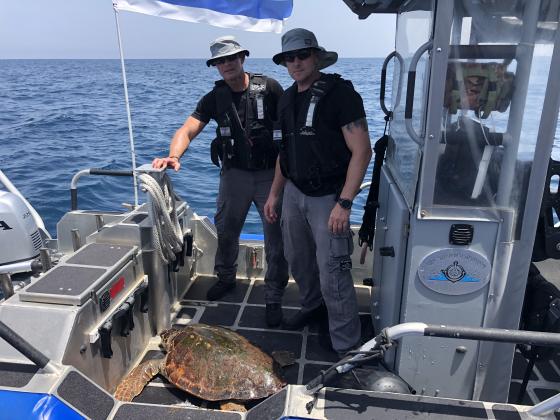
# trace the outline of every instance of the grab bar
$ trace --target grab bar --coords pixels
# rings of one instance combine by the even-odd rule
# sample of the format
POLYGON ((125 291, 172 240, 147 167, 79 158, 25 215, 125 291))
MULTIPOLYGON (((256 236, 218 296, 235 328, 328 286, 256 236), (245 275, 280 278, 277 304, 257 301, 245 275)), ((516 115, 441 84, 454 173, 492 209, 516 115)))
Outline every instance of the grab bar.
POLYGON ((130 171, 109 170, 92 168, 90 169, 85 169, 80 171, 74 175, 71 181, 71 187, 70 191, 71 195, 71 210, 73 211, 78 209, 78 205, 77 184, 78 180, 83 176, 90 175, 119 176, 124 177, 132 177, 134 172, 130 171))
POLYGON ((392 111, 389 111, 385 104, 386 77, 386 72, 389 61, 393 58, 397 58, 400 68, 398 83, 397 88, 397 93, 395 101, 393 105, 393 109, 397 107, 400 102, 401 93, 402 87, 402 76, 404 68, 404 64, 402 56, 396 51, 393 51, 386 57, 382 66, 381 75, 380 98, 380 105, 385 115, 390 118, 392 117, 392 111))
POLYGON ((408 73, 407 92, 405 110, 405 124, 407 132, 412 139, 419 145, 422 145, 422 140, 415 131, 412 124, 413 107, 416 76, 416 67, 421 56, 427 51, 431 49, 433 45, 433 41, 429 40, 416 51, 411 60, 408 73))

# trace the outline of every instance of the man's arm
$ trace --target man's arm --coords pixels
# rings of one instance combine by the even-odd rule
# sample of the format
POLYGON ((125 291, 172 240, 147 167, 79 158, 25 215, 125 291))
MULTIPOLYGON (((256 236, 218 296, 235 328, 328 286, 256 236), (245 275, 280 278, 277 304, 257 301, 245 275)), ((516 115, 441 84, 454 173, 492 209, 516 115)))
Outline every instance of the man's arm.
POLYGON ((276 163, 275 169, 275 173, 274 177, 268 197, 264 207, 264 214, 266 219, 269 223, 273 223, 277 221, 278 217, 277 208, 279 198, 283 191, 284 186, 286 182, 286 179, 283 175, 280 168, 279 158, 278 156, 276 163))
POLYGON ((157 168, 162 168, 169 167, 177 171, 181 168, 180 159, 189 146, 191 141, 201 132, 206 125, 207 124, 191 116, 189 116, 183 125, 175 132, 170 145, 170 151, 168 157, 154 159, 152 163, 152 167, 157 168))
MULTIPOLYGON (((348 168, 345 183, 339 197, 351 200, 356 196, 372 156, 371 145, 368 129, 367 121, 364 117, 343 126, 342 131, 347 146, 351 153, 351 158, 348 168)), ((337 203, 331 213, 328 224, 330 232, 341 234, 349 228, 350 209, 344 209, 337 203)))

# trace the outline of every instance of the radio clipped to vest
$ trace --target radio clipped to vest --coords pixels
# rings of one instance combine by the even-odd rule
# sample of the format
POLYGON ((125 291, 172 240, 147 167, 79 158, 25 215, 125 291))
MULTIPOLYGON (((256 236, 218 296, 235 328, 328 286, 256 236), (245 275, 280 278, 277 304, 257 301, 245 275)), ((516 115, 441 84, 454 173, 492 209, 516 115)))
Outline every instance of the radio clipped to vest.
POLYGON ((224 81, 216 82, 215 91, 218 124, 217 135, 211 146, 211 161, 219 167, 222 161, 222 169, 232 167, 247 170, 260 170, 274 168, 277 153, 272 140, 272 121, 265 105, 266 87, 266 77, 256 74, 251 74, 248 91, 241 97, 239 108, 244 111, 244 121, 242 121, 233 102, 231 90, 224 81))
POLYGON ((211 160, 215 165, 224 169, 229 169, 231 160, 233 159, 234 147, 234 142, 232 137, 231 126, 228 121, 227 115, 220 121, 218 121, 218 126, 216 130, 218 136, 211 142, 211 160))

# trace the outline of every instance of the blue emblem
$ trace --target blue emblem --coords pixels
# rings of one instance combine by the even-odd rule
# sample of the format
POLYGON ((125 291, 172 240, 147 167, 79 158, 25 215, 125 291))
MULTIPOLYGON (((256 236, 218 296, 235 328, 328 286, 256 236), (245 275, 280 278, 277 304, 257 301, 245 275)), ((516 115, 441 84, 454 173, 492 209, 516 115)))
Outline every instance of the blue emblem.
POLYGON ((464 282, 480 282, 479 278, 469 276, 463 266, 458 263, 458 261, 454 261, 453 264, 449 265, 446 269, 441 270, 441 271, 438 275, 429 277, 429 280, 440 281, 448 281, 453 283, 464 282))
POLYGON ((444 248, 431 252, 423 258, 419 265, 417 274, 419 279, 422 284, 432 291, 446 295, 464 295, 475 292, 482 289, 487 285, 490 279, 491 265, 488 259, 482 254, 468 249, 444 248))

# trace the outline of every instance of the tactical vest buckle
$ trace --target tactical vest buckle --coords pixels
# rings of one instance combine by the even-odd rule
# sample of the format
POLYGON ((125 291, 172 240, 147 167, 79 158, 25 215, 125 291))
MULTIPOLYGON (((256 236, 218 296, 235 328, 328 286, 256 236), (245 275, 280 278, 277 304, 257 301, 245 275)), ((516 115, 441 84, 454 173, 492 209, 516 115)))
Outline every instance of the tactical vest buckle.
POLYGON ((231 137, 231 128, 228 126, 219 127, 221 137, 231 137))

